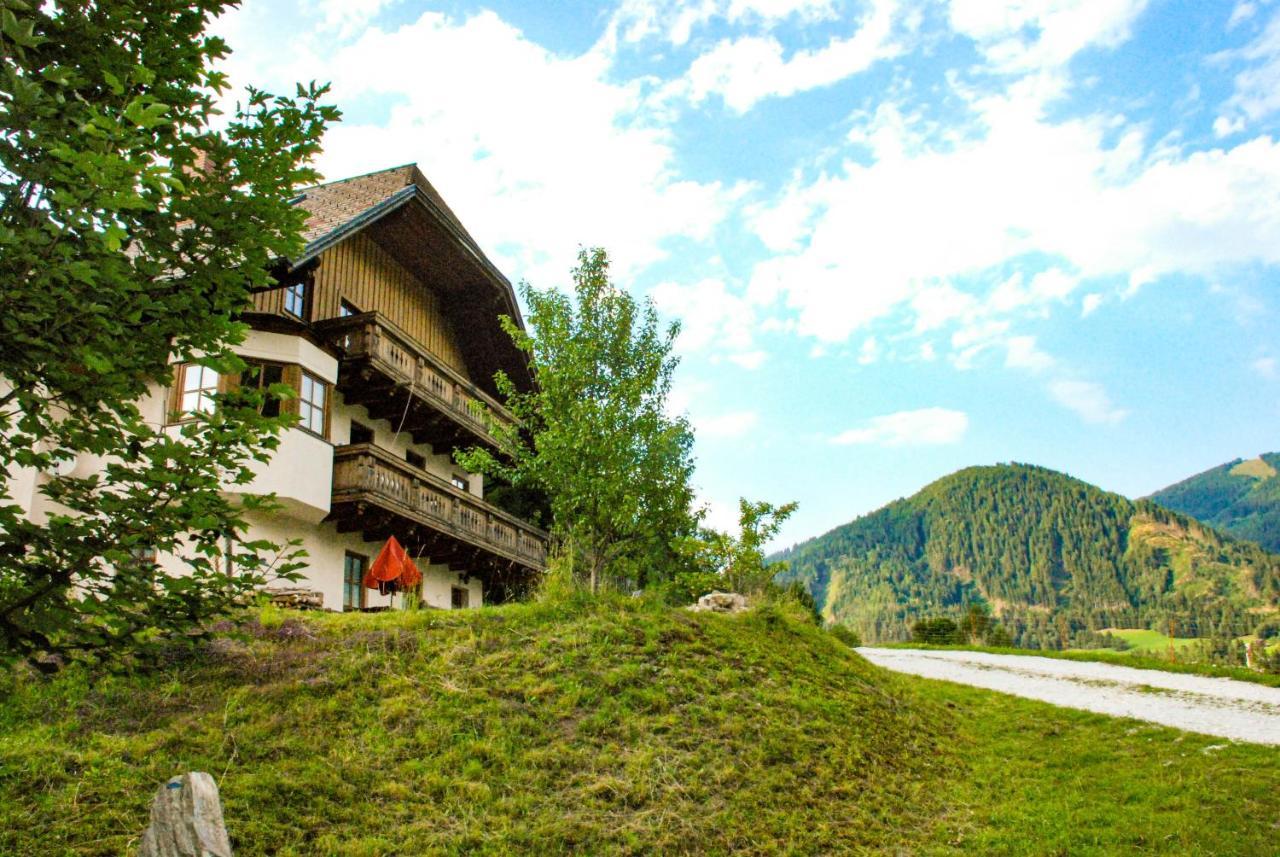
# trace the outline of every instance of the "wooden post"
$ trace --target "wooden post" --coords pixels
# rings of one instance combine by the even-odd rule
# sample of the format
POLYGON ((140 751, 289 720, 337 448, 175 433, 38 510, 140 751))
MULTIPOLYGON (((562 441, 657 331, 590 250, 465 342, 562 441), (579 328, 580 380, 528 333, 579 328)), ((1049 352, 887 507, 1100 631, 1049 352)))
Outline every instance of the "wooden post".
POLYGON ((192 772, 171 779, 159 787, 151 807, 151 824, 143 834, 138 853, 139 857, 232 857, 232 850, 225 827, 216 783, 208 773, 192 772))

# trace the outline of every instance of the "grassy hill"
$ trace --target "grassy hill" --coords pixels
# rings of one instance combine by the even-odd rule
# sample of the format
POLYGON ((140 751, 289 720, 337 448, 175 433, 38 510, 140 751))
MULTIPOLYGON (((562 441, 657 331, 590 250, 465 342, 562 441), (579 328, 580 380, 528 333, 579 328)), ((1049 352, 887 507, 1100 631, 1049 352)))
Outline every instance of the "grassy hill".
POLYGON ((265 615, 244 625, 242 638, 221 638, 147 676, 93 677, 75 668, 51 680, 19 674, 0 690, 0 853, 8 855, 119 855, 135 847, 154 788, 172 773, 198 768, 218 778, 237 855, 568 854, 951 854, 1264 854, 1280 807, 1280 750, 1216 740, 883 672, 787 607, 766 606, 741 616, 695 615, 639 599, 605 597, 451 612, 365 615, 265 615))
POLYGON ((1151 500, 1169 509, 1186 514, 1235 537, 1253 541, 1271 551, 1280 553, 1280 453, 1268 453, 1253 459, 1243 460, 1239 459, 1201 473, 1151 495, 1151 500))
POLYGON ((918 618, 962 612, 971 603, 989 604, 1018 644, 1038 649, 1097 644, 1096 633, 1107 628, 1175 628, 1179 636, 1245 635, 1280 604, 1280 557, 1223 536, 1194 520, 1147 501, 1132 501, 1049 469, 1017 464, 968 468, 932 483, 917 494, 775 556, 791 563, 783 579, 804 581, 828 618, 850 625, 868 640, 904 639, 918 618))

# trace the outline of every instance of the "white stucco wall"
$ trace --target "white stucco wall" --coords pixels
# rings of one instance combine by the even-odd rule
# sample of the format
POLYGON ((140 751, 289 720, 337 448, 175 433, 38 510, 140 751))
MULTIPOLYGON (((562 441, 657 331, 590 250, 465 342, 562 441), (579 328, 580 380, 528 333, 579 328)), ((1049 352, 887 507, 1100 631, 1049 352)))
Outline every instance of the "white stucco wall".
POLYGON ((250 467, 256 477, 245 485, 229 486, 229 492, 261 495, 274 493, 282 506, 281 515, 312 524, 318 524, 329 512, 332 493, 333 445, 317 436, 299 428, 288 428, 281 435, 280 444, 268 463, 251 462, 250 467))
POLYGON ((338 360, 303 337, 293 335, 251 330, 243 343, 235 348, 236 353, 243 357, 285 363, 298 364, 311 373, 332 385, 337 382, 338 360))

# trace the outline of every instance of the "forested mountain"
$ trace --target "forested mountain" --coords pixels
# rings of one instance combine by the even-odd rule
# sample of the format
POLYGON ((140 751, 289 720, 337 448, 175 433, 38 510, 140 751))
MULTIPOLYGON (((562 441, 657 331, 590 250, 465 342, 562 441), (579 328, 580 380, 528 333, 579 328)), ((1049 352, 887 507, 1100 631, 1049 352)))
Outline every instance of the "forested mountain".
POLYGON ((851 626, 867 640, 906 639, 911 623, 924 617, 961 614, 971 603, 987 604, 1019 645, 1050 648, 1087 643, 1098 630, 1110 627, 1154 627, 1181 635, 1246 634, 1280 604, 1280 557, 1220 534, 1194 520, 1145 500, 1133 501, 1045 468, 1015 464, 968 468, 934 482, 918 493, 774 556, 791 564, 779 579, 804 581, 828 618, 851 626))
POLYGON ((1280 551, 1280 453, 1270 453, 1248 460, 1239 459, 1204 472, 1155 493, 1148 498, 1167 508, 1189 515, 1222 531, 1242 539, 1253 541, 1272 551, 1280 551))

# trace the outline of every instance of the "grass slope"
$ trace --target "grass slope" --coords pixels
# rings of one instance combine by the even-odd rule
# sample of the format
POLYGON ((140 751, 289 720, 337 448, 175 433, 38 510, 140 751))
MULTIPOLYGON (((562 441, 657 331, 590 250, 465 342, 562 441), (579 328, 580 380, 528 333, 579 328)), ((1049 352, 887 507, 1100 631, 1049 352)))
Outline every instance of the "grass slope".
POLYGON ((0 852, 7 855, 122 854, 136 844, 154 787, 173 772, 202 768, 218 777, 237 854, 858 854, 1257 854, 1274 845, 1280 806, 1280 751, 1197 737, 878 670, 796 614, 770 606, 740 617, 695 615, 636 600, 616 598, 443 613, 291 617, 254 626, 248 640, 222 640, 152 676, 90 679, 74 669, 53 680, 15 677, 0 709, 0 852))
POLYGON ((244 644, 222 640, 213 651, 158 676, 89 682, 74 673, 50 684, 23 682, 0 713, 0 853, 8 855, 120 854, 146 824, 148 803, 157 784, 177 771, 206 769, 219 779, 237 854, 573 854, 761 851, 816 853, 888 845, 931 823, 939 796, 930 792, 948 763, 946 718, 817 628, 771 610, 736 618, 670 610, 629 598, 573 605, 532 604, 474 611, 294 618, 244 644))

